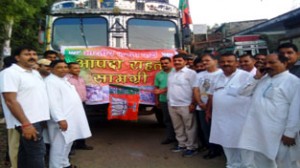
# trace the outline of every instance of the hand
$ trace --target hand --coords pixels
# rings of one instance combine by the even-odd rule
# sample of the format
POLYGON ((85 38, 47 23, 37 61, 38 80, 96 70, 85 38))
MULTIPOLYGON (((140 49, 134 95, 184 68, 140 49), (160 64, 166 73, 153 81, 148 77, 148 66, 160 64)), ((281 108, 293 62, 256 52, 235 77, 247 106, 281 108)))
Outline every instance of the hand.
POLYGON ((205 119, 207 123, 210 123, 211 119, 211 113, 208 111, 206 111, 205 114, 205 119))
POLYGON ((265 69, 263 72, 259 69, 257 69, 256 74, 254 77, 257 81, 258 80, 262 78, 266 73, 265 69))
POLYGON ((38 140, 38 136, 39 132, 36 130, 34 126, 30 125, 31 126, 28 126, 24 128, 22 128, 22 135, 25 139, 29 140, 34 139, 32 140, 36 141, 38 140))
POLYGON ((154 89, 154 94, 163 94, 167 92, 167 88, 161 89, 156 89, 158 88, 154 89))
POLYGON ((160 103, 158 102, 156 102, 155 105, 158 109, 162 108, 160 107, 160 103))
POLYGON ((154 88, 154 94, 161 94, 161 90, 156 88, 155 90, 154 88))
POLYGON ((283 134, 281 141, 282 139, 282 141, 284 145, 289 147, 292 146, 296 145, 295 138, 291 138, 284 135, 283 134))
POLYGON ((66 131, 68 127, 67 121, 65 120, 60 121, 58 122, 59 126, 59 127, 62 131, 66 131))
POLYGON ((194 112, 195 108, 195 105, 191 104, 189 107, 189 111, 190 113, 194 112))
POLYGON ((200 103, 198 104, 201 109, 205 111, 206 109, 206 104, 204 103, 200 103))

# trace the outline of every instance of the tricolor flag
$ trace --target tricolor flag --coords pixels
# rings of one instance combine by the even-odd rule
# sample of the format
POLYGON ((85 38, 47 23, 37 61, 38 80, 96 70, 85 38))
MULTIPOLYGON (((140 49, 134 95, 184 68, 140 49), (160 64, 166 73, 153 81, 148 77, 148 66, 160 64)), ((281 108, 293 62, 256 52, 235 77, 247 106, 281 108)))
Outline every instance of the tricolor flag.
POLYGON ((182 12, 182 23, 183 25, 187 25, 192 24, 192 19, 190 13, 189 7, 189 3, 188 0, 180 0, 179 3, 179 8, 182 12))

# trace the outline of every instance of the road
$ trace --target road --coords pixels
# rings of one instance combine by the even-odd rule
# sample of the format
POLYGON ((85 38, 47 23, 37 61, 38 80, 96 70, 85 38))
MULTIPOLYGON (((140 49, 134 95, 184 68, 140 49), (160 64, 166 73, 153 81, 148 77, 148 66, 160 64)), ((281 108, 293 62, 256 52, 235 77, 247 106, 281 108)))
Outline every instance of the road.
POLYGON ((220 168, 225 167, 225 160, 224 156, 219 157, 212 160, 206 160, 202 159, 203 152, 191 158, 183 158, 180 153, 174 153, 170 151, 171 145, 161 145, 160 142, 164 137, 164 128, 161 128, 157 123, 154 115, 149 115, 147 116, 140 116, 138 122, 122 121, 107 121, 99 119, 94 119, 90 120, 91 130, 92 128, 93 137, 87 140, 87 144, 93 146, 95 150, 89 151, 76 150, 76 154, 71 157, 71 162, 81 168, 201 168, 220 168))

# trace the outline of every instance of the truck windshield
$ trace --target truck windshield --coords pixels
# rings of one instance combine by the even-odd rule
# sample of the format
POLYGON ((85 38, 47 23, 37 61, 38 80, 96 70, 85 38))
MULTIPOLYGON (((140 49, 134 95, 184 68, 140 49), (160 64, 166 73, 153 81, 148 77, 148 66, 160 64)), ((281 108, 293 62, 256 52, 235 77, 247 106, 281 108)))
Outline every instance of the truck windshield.
POLYGON ((56 50, 60 50, 61 45, 62 46, 107 46, 107 23, 106 19, 102 18, 60 18, 56 20, 55 20, 53 24, 53 36, 52 47, 56 50))
POLYGON ((129 48, 134 49, 173 49, 178 47, 178 42, 177 31, 175 23, 171 21, 165 20, 157 20, 135 19, 130 19, 128 22, 128 44, 129 48))

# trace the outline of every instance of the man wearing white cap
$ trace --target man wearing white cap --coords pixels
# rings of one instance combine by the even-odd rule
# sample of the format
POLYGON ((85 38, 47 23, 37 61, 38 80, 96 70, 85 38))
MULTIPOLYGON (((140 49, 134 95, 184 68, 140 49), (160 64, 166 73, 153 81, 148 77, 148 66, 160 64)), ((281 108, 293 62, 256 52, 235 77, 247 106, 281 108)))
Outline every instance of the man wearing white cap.
POLYGON ((47 59, 41 59, 37 61, 37 63, 39 66, 37 70, 38 70, 40 74, 43 78, 47 77, 50 73, 50 67, 51 61, 47 59))

